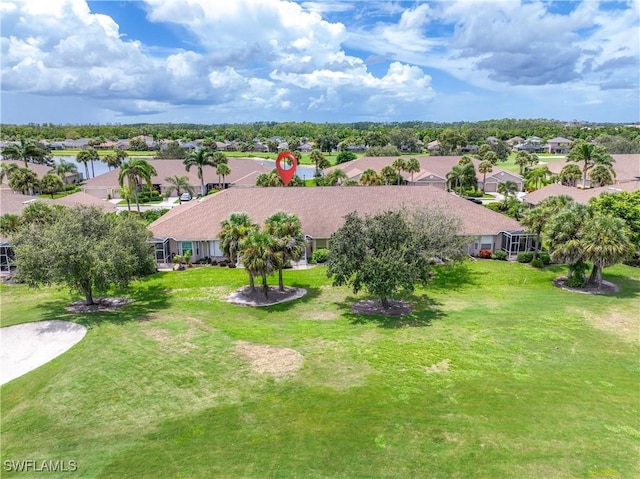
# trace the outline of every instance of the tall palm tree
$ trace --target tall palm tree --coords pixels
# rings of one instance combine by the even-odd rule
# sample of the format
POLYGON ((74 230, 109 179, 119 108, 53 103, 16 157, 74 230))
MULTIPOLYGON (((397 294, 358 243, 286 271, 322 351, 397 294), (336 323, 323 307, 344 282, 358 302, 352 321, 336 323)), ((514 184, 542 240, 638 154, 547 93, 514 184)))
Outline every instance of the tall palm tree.
POLYGON ((8 183, 12 190, 25 194, 33 195, 35 189, 38 187, 39 183, 37 176, 30 168, 19 168, 12 172, 8 180, 8 183))
POLYGON ((396 182, 396 177, 398 176, 395 169, 391 166, 387 165, 381 169, 380 174, 382 181, 385 185, 389 185, 396 182))
POLYGON ((318 149, 311 150, 310 157, 311 161, 313 161, 315 165, 315 170, 314 177, 321 177, 321 170, 322 170, 330 166, 330 163, 325 158, 323 153, 318 149))
POLYGON ((30 162, 41 164, 51 164, 51 162, 47 150, 38 143, 33 140, 27 140, 21 139, 19 144, 10 144, 2 149, 2 156, 7 159, 24 162, 25 168, 28 168, 28 163, 30 162))
POLYGON ((151 178, 157 174, 157 172, 153 166, 147 161, 139 158, 135 158, 126 162, 121 165, 118 180, 121 187, 123 186, 125 179, 127 180, 129 187, 133 191, 138 213, 140 213, 140 208, 138 196, 138 190, 143 181, 150 189, 151 185, 151 178))
POLYGON ((480 159, 483 161, 487 161, 493 166, 494 166, 498 163, 499 159, 499 158, 496 153, 492 150, 484 154, 482 158, 480 159))
POLYGON ((473 163, 471 155, 465 154, 458 160, 458 165, 472 164, 473 163))
POLYGON ((277 254, 278 261, 276 265, 278 270, 279 290, 284 291, 283 277, 282 272, 284 267, 288 261, 299 261, 304 254, 305 248, 305 239, 300 220, 296 215, 287 213, 282 210, 265 219, 265 232, 271 235, 275 240, 275 250, 277 254))
POLYGON ((126 200, 127 204, 128 211, 130 212, 131 210, 131 199, 132 201, 134 195, 133 194, 132 189, 127 185, 122 184, 117 190, 118 194, 120 195, 122 199, 126 200))
POLYGON ((521 176, 524 174, 525 168, 530 165, 531 161, 531 154, 528 152, 523 150, 518 152, 514 160, 515 164, 519 166, 519 173, 521 176))
POLYGON ((215 167, 216 163, 212 157, 214 153, 206 148, 202 148, 202 149, 194 151, 187 156, 187 157, 183 162, 188 172, 193 166, 197 167, 197 175, 201 182, 201 194, 206 196, 206 190, 204 181, 203 170, 205 166, 215 167))
POLYGON ((485 193, 486 175, 487 173, 491 173, 492 171, 493 165, 490 161, 484 160, 479 163, 478 171, 483 174, 483 185, 482 190, 483 194, 485 193))
POLYGON ((166 188, 166 196, 169 197, 175 190, 179 199, 183 190, 190 193, 192 196, 194 193, 194 188, 189 184, 189 180, 188 176, 173 175, 165 178, 164 181, 171 185, 166 188))
POLYGON ((98 154, 95 149, 91 148, 92 149, 83 150, 78 153, 76 157, 76 161, 83 163, 84 167, 85 167, 86 179, 90 178, 89 174, 88 163, 90 163, 93 175, 95 177, 94 165, 94 161, 99 161, 100 159, 98 154))
POLYGON ((568 274, 568 280, 574 280, 574 275, 578 275, 577 281, 584 284, 584 261, 586 261, 585 251, 581 238, 581 233, 582 225, 589 219, 589 211, 587 206, 577 203, 569 203, 566 207, 562 208, 559 212, 552 216, 544 228, 543 233, 550 252, 551 258, 555 261, 567 264, 569 269, 568 274))
POLYGON ((219 185, 222 186, 225 184, 224 179, 225 181, 225 177, 231 173, 231 171, 229 167, 226 163, 221 163, 217 165, 216 170, 217 175, 218 173, 219 181, 219 185), (220 176, 222 176, 222 184, 220 181, 220 176))
POLYGON ((498 184, 498 192, 504 196, 505 200, 516 193, 518 190, 518 185, 514 181, 508 180, 509 181, 502 182, 498 184))
POLYGON ((393 162, 392 167, 397 173, 397 185, 400 185, 400 183, 402 179, 401 172, 406 170, 407 166, 407 164, 405 160, 401 158, 398 158, 393 162))
POLYGON ((74 163, 68 162, 63 159, 61 159, 58 164, 54 165, 54 167, 50 171, 56 174, 64 181, 68 173, 77 173, 78 170, 76 165, 74 163))
POLYGON ((16 163, 1 162, 0 166, 0 184, 6 176, 8 182, 9 178, 10 179, 12 174, 20 168, 16 163))
POLYGON ((477 179, 475 169, 472 163, 464 163, 462 164, 454 165, 451 171, 446 175, 450 189, 454 189, 456 185, 459 189, 459 196, 463 196, 463 189, 470 187, 477 188, 477 179))
POLYGON ((552 174, 547 165, 543 165, 532 169, 527 173, 526 177, 526 181, 527 189, 533 190, 537 190, 543 186, 547 185, 552 174))
POLYGON ((344 170, 338 168, 329 173, 325 178, 325 184, 331 186, 341 185, 348 180, 348 177, 344 170))
POLYGON ((600 215, 596 215, 585 222, 581 240, 583 244, 587 260, 593 262, 593 270, 589 281, 598 283, 598 290, 602 285, 602 269, 606 267, 619 263, 629 256, 635 249, 633 244, 630 239, 630 233, 625 223, 621 218, 610 216, 600 215))
POLYGON ((405 171, 411 174, 411 181, 413 184, 414 174, 420 171, 420 165, 419 161, 415 158, 412 158, 407 161, 405 171))
POLYGON ((380 176, 375 170, 371 169, 367 169, 361 174, 360 179, 360 184, 367 186, 373 186, 382 184, 382 180, 380 176))
POLYGON ((277 266, 280 260, 277 251, 276 241, 271 235, 263 231, 257 230, 252 230, 242 242, 240 255, 242 263, 252 277, 260 276, 262 279, 263 291, 267 299, 269 288, 267 282, 267 276, 277 269, 277 266))
POLYGON ((236 264, 238 259, 241 243, 251 231, 257 230, 258 225, 252 222, 248 214, 244 213, 233 213, 226 219, 221 222, 222 229, 219 235, 220 247, 223 252, 232 264, 236 264))
POLYGON ((582 163, 582 189, 586 188, 586 184, 588 172, 597 164, 602 164, 612 168, 615 160, 608 154, 604 148, 591 143, 588 143, 580 141, 574 145, 567 157, 567 162, 571 162, 582 163))
POLYGON ((64 183, 62 179, 56 174, 51 172, 44 175, 40 180, 39 185, 41 193, 50 194, 52 199, 54 198, 54 195, 64 189, 64 183))

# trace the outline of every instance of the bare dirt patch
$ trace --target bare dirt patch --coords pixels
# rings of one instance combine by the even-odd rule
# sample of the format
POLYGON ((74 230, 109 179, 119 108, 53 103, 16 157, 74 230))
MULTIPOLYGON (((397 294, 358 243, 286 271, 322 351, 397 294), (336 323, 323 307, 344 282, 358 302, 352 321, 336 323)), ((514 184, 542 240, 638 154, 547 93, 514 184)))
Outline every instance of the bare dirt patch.
POLYGON ((97 312, 116 311, 131 303, 132 299, 121 297, 115 297, 111 298, 100 298, 94 299, 94 304, 90 305, 84 304, 84 301, 76 301, 65 307, 67 310, 74 313, 86 313, 97 312))
POLYGON ((585 310, 585 316, 589 322, 599 329, 613 333, 620 337, 623 340, 627 342, 640 342, 640 338, 639 334, 640 328, 640 316, 631 314, 626 314, 619 311, 612 311, 607 314, 599 315, 585 310))
POLYGON ((394 316, 404 316, 412 313, 414 307, 409 303, 402 300, 389 300, 389 308, 384 308, 379 300, 363 300, 355 303, 351 306, 351 311, 355 313, 369 315, 394 316))
POLYGON ((251 370, 260 374, 270 374, 279 377, 285 376, 297 372, 302 366, 304 358, 298 351, 288 348, 252 343, 244 341, 236 341, 236 352, 249 362, 251 370))
POLYGON ((445 359, 428 367, 424 370, 429 374, 447 374, 449 370, 449 359, 445 359))
POLYGON ((252 306, 257 307, 268 306, 276 304, 295 300, 300 298, 307 294, 307 290, 302 288, 285 287, 283 292, 276 287, 269 287, 268 295, 266 297, 261 287, 257 286, 254 293, 249 286, 245 286, 228 295, 226 299, 229 303, 240 305, 252 306))
POLYGON ((555 286, 567 291, 585 294, 600 294, 604 295, 617 293, 621 289, 616 284, 603 280, 600 288, 596 285, 592 284, 588 284, 584 287, 578 288, 571 287, 566 285, 566 276, 561 276, 554 279, 553 282, 555 286))

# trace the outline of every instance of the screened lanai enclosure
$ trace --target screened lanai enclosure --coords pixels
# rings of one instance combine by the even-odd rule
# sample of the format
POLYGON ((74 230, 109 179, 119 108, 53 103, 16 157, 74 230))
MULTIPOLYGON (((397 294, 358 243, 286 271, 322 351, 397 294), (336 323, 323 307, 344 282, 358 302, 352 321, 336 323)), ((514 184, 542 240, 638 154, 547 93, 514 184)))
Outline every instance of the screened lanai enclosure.
POLYGON ((520 252, 536 251, 535 250, 539 249, 538 241, 535 235, 530 233, 526 233, 523 231, 514 231, 510 232, 502 232, 502 249, 508 254, 510 258, 516 257, 520 252))

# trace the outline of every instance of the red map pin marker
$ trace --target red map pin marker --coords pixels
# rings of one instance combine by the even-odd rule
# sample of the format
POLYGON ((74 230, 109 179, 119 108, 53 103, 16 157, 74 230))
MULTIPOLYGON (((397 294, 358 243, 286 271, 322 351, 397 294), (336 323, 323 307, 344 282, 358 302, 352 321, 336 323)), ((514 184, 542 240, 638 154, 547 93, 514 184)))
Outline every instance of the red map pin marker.
POLYGON ((297 159, 291 152, 285 151, 279 154, 276 161, 276 168, 279 175, 286 187, 289 184, 295 174, 295 171, 297 167, 297 159), (282 162, 286 158, 291 159, 291 167, 287 169, 284 168, 282 162))

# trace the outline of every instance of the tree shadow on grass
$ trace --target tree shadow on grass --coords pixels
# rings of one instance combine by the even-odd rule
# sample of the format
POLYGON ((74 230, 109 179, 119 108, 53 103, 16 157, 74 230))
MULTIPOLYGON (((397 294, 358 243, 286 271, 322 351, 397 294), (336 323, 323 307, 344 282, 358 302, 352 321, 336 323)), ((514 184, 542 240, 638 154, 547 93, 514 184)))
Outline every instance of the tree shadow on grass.
POLYGON ((472 272, 467 261, 462 263, 457 263, 441 265, 435 267, 434 272, 435 276, 428 282, 428 287, 435 290, 458 290, 465 286, 478 284, 476 279, 482 275, 476 272, 472 272))
POLYGON ((336 304, 344 310, 343 315, 346 318, 353 324, 376 324, 383 328, 394 329, 406 327, 423 327, 430 326, 432 321, 446 317, 446 313, 442 309, 442 304, 424 294, 420 295, 409 295, 398 298, 410 303, 413 307, 412 313, 400 316, 390 316, 375 314, 365 314, 353 312, 352 308, 354 304, 367 298, 357 298, 353 296, 348 297, 343 301, 336 304))
POLYGON ((296 283, 293 283, 286 286, 297 288, 304 288, 307 292, 305 295, 294 300, 261 307, 261 308, 270 313, 276 313, 288 311, 300 304, 305 304, 313 301, 319 297, 321 293, 320 288, 310 287, 307 285, 300 285, 296 283))
MULTIPOLYGON (((74 322, 89 328, 105 323, 121 324, 133 321, 147 321, 152 313, 167 308, 170 304, 166 289, 156 286, 151 286, 145 288, 139 287, 132 289, 122 289, 108 292, 109 297, 126 297, 132 300, 120 309, 110 311, 86 312, 72 312, 65 309, 71 302, 67 299, 62 299, 47 301, 38 305, 38 309, 42 312, 42 320, 50 320, 54 319, 74 322)), ((96 294, 96 298, 107 295, 96 294)))
POLYGON ((630 277, 618 274, 610 274, 605 270, 603 277, 606 281, 610 281, 619 287, 620 291, 606 296, 609 296, 619 298, 636 298, 640 297, 640 281, 630 277))

